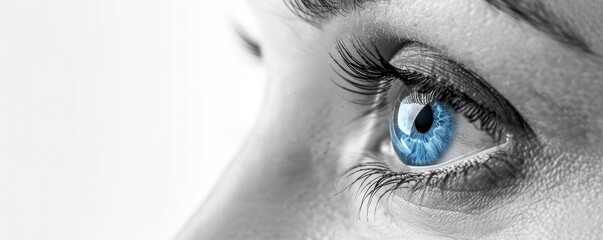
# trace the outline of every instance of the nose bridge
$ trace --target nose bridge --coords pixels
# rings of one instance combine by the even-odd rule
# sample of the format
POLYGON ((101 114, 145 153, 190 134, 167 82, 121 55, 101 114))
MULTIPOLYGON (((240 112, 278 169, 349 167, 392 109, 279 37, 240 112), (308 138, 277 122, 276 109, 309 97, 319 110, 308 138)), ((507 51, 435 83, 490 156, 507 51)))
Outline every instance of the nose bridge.
POLYGON ((328 175, 334 178, 335 174, 325 173, 329 170, 323 166, 319 169, 315 163, 320 160, 314 158, 309 141, 277 135, 286 133, 273 129, 260 129, 251 134, 251 137, 229 167, 206 201, 192 220, 187 229, 195 229, 195 232, 183 232, 178 239, 283 239, 292 234, 299 236, 307 229, 316 228, 309 225, 318 209, 329 210, 326 206, 329 202, 327 198, 331 197, 333 192, 329 183, 334 182, 323 178, 328 175))
MULTIPOLYGON (((303 238, 307 233, 327 232, 327 226, 316 218, 342 218, 334 215, 345 214, 344 203, 333 200, 333 196, 339 189, 335 185, 338 174, 337 161, 337 151, 331 149, 342 140, 334 132, 342 122, 333 120, 345 118, 340 112, 334 112, 333 109, 340 109, 343 101, 321 96, 332 96, 332 89, 328 87, 314 88, 325 76, 309 77, 298 72, 273 76, 259 120, 243 147, 232 162, 206 201, 190 221, 178 239, 280 239, 303 238)), ((317 75, 320 71, 313 70, 317 75)))

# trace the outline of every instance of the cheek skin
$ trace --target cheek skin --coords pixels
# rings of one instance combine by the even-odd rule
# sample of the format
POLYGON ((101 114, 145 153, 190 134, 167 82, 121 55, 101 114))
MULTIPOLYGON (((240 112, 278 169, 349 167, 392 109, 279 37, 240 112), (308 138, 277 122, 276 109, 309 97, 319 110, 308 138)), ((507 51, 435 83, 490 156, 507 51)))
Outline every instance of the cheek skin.
POLYGON ((602 193, 603 185, 601 171, 603 167, 601 156, 587 156, 571 153, 548 147, 543 150, 539 159, 534 159, 534 164, 529 171, 533 173, 527 180, 532 185, 530 199, 523 204, 529 205, 517 221, 524 224, 512 224, 507 231, 520 233, 526 236, 549 239, 591 239, 595 236, 601 236, 603 233, 601 228, 603 220, 600 216, 603 211, 603 197, 602 193))

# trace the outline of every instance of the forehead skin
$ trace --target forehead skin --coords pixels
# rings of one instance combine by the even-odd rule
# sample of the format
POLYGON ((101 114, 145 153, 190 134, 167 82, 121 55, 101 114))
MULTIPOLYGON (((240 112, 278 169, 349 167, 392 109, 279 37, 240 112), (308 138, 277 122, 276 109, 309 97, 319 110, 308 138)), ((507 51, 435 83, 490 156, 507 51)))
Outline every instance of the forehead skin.
MULTIPOLYGON (((601 64, 564 47, 524 24, 519 23, 480 2, 468 0, 426 1, 396 1, 367 4, 363 10, 335 18, 326 23, 320 31, 291 14, 280 0, 250 1, 263 31, 257 37, 263 49, 263 63, 269 78, 269 87, 263 111, 255 129, 211 196, 180 235, 178 239, 411 239, 455 237, 462 238, 595 238, 602 236, 603 215, 603 166, 601 162, 603 121, 603 72, 601 64), (347 102, 344 93, 329 80, 337 77, 332 70, 328 50, 332 50, 334 39, 352 33, 359 35, 383 34, 392 38, 410 38, 439 49, 481 75, 515 106, 548 147, 542 155, 534 159, 533 170, 523 195, 513 202, 498 202, 498 209, 487 215, 463 215, 458 218, 439 212, 423 209, 395 198, 389 203, 384 203, 371 219, 358 219, 358 204, 352 191, 336 195, 347 182, 336 177, 356 163, 357 155, 375 140, 372 128, 379 119, 366 119, 351 121, 363 107, 347 102)), ((547 1, 547 5, 571 24, 598 53, 603 53, 603 5, 594 1, 547 1)))

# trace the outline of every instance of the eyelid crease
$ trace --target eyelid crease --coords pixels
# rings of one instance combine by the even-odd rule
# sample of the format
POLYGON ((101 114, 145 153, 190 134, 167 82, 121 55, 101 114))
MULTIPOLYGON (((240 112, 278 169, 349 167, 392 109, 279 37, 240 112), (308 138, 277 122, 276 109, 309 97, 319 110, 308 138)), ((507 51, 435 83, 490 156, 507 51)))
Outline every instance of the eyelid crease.
MULTIPOLYGON (((581 54, 591 60, 599 62, 602 61, 600 54, 594 51, 581 34, 575 31, 573 26, 565 19, 559 16, 549 9, 542 0, 483 0, 486 4, 510 17, 527 24, 534 29, 564 46, 581 54)), ((362 8, 366 2, 379 2, 379 0, 283 0, 288 9, 301 19, 320 29, 322 22, 334 16, 340 15, 344 15, 349 12, 362 8)))
POLYGON ((336 15, 343 15, 358 8, 361 8, 364 2, 375 0, 283 0, 288 9, 301 19, 309 23, 318 28, 321 28, 321 22, 324 20, 336 15))
POLYGON ((565 46, 587 56, 598 56, 598 54, 589 46, 581 35, 564 19, 558 16, 548 9, 544 2, 540 0, 524 0, 520 1, 514 0, 484 0, 491 6, 505 13, 511 17, 525 22, 529 25, 565 46))

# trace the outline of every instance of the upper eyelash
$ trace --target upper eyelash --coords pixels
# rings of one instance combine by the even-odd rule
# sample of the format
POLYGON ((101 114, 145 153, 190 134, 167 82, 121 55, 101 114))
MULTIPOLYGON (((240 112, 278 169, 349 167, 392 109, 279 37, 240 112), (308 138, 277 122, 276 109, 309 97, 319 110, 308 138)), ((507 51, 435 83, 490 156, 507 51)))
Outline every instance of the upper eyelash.
MULTIPOLYGON (((346 90, 358 94, 376 96, 372 100, 358 100, 354 102, 370 106, 363 114, 363 116, 385 109, 389 106, 387 94, 394 81, 401 80, 405 85, 415 87, 419 91, 434 94, 438 100, 444 101, 456 111, 462 113, 471 123, 478 123, 478 128, 489 133, 496 140, 500 140, 508 131, 507 126, 515 125, 515 137, 534 137, 531 129, 515 109, 503 98, 502 102, 506 114, 511 115, 503 122, 495 111, 486 109, 461 92, 456 92, 448 86, 443 86, 424 74, 407 69, 400 69, 390 64, 388 60, 383 57, 374 45, 368 46, 355 38, 350 49, 343 40, 336 40, 335 47, 342 61, 331 55, 336 65, 335 71, 350 87, 334 82, 338 86, 346 90)), ((489 165, 490 160, 497 159, 506 169, 501 171, 514 177, 518 172, 518 165, 523 165, 523 159, 503 152, 497 152, 487 156, 478 164, 475 159, 457 164, 450 168, 424 173, 406 173, 394 172, 382 161, 376 160, 371 162, 359 164, 345 172, 346 177, 359 173, 361 175, 343 190, 350 189, 354 184, 361 183, 360 190, 364 192, 362 198, 360 212, 365 201, 369 207, 381 189, 386 189, 377 198, 377 203, 387 194, 391 195, 393 191, 414 182, 412 189, 422 186, 432 185, 432 179, 442 177, 439 187, 446 186, 447 180, 458 175, 465 176, 470 169, 483 168, 494 176, 499 176, 489 165)), ((479 80, 478 76, 472 72, 467 70, 469 74, 479 80)), ((485 82, 481 84, 488 86, 485 82)))
POLYGON ((364 100, 354 100, 355 103, 369 106, 366 111, 362 112, 360 116, 366 116, 387 108, 389 104, 387 94, 394 81, 402 81, 405 85, 415 87, 419 92, 433 94, 435 98, 447 103, 457 112, 461 113, 472 123, 476 124, 479 129, 487 132, 496 140, 500 140, 505 137, 504 133, 508 131, 507 127, 513 127, 515 131, 522 134, 533 135, 533 132, 514 107, 482 80, 473 72, 463 68, 466 73, 479 80, 474 84, 481 84, 483 89, 491 95, 496 95, 496 100, 504 107, 505 114, 501 115, 495 111, 477 103, 464 93, 455 91, 449 86, 443 86, 435 81, 431 77, 409 69, 400 69, 392 65, 385 59, 374 45, 368 46, 355 37, 351 44, 358 57, 354 56, 343 40, 337 40, 335 44, 336 49, 343 62, 338 61, 332 54, 331 56, 337 66, 336 72, 351 88, 333 81, 337 85, 347 91, 362 95, 374 95, 376 99, 364 100), (338 70, 343 71, 342 75, 338 70))
POLYGON ((370 51, 369 47, 357 40, 352 45, 354 51, 359 55, 360 59, 354 57, 352 51, 348 48, 343 40, 336 40, 335 45, 337 53, 342 58, 343 62, 338 61, 336 57, 330 53, 330 55, 336 65, 333 69, 336 74, 348 84, 352 86, 352 88, 343 85, 333 80, 334 84, 347 91, 361 95, 373 95, 376 99, 364 100, 353 100, 354 103, 369 106, 366 110, 359 115, 366 116, 383 109, 389 105, 387 95, 388 91, 395 80, 398 73, 397 69, 389 64, 377 50, 370 51), (339 71, 343 71, 342 75, 339 71))

